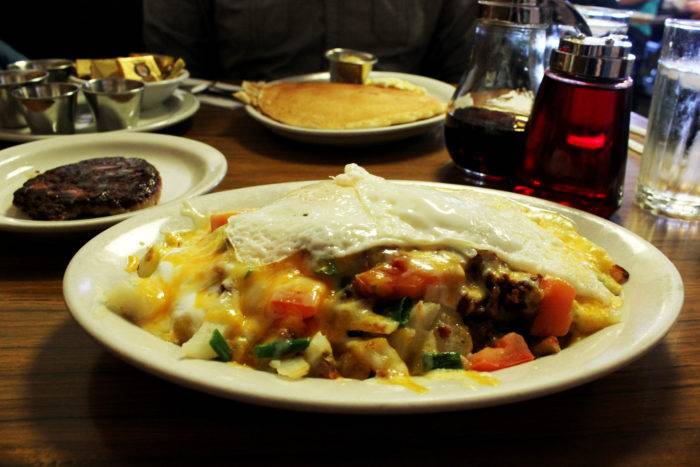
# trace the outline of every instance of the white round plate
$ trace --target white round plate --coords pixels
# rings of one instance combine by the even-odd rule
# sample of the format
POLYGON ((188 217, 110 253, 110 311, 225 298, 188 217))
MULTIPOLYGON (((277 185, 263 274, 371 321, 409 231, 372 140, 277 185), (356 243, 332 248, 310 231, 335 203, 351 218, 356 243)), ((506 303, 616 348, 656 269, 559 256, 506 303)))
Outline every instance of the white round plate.
POLYGON ((219 184, 227 172, 227 163, 225 157, 213 147, 187 138, 157 134, 119 132, 106 134, 75 135, 32 142, 16 146, 0 151, 0 180, 4 180, 0 188, 0 230, 21 232, 42 233, 74 232, 97 229, 116 223, 144 211, 140 210, 110 216, 62 221, 32 220, 12 205, 13 193, 27 180, 40 172, 63 165, 93 158, 117 156, 142 158, 154 165, 161 175, 162 189, 159 205, 179 204, 186 199, 209 192, 219 184))
MULTIPOLYGON (((327 130, 306 128, 285 124, 269 118, 252 106, 247 105, 246 110, 249 115, 275 133, 299 141, 309 143, 345 146, 350 145, 365 145, 402 139, 427 132, 443 124, 445 116, 441 115, 410 123, 400 124, 385 127, 375 128, 344 130, 327 130)), ((398 78, 423 87, 430 95, 447 104, 453 95, 455 88, 447 83, 423 76, 394 72, 372 72, 370 77, 379 78, 398 78)), ((279 81, 309 82, 314 81, 329 81, 329 72, 323 72, 287 78, 279 81)))
MULTIPOLYGON (((371 413, 445 411, 497 405, 540 396, 569 388, 603 376, 627 364, 654 346, 667 332, 679 313, 683 300, 683 285, 679 274, 671 262, 654 247, 636 235, 602 218, 541 200, 503 192, 485 190, 495 196, 501 196, 560 212, 576 222, 581 233, 607 249, 615 260, 630 272, 631 278, 624 288, 625 301, 622 321, 580 341, 558 354, 492 373, 501 383, 495 386, 483 385, 466 379, 452 380, 415 377, 416 382, 430 389, 425 393, 417 393, 404 387, 376 381, 307 379, 292 381, 266 372, 221 362, 183 359, 178 346, 161 340, 109 311, 103 306, 103 293, 128 276, 124 269, 129 254, 140 254, 165 231, 187 227, 190 220, 180 215, 179 206, 155 208, 109 229, 89 241, 71 260, 64 277, 64 298, 73 316, 88 332, 113 353, 141 369, 182 385, 224 397, 263 405, 313 411, 371 413)), ((248 188, 211 194, 191 200, 193 206, 204 213, 264 205, 303 183, 289 183, 248 188)), ((468 187, 420 183, 444 188, 474 190, 468 187)))
MULTIPOLYGON (((152 109, 142 111, 139 122, 134 128, 127 130, 119 130, 119 132, 144 132, 155 131, 178 123, 192 116, 199 108, 200 104, 197 98, 187 91, 178 88, 170 98, 166 99, 163 104, 152 109)), ((25 142, 51 138, 60 138, 74 135, 36 135, 31 133, 28 127, 15 129, 0 128, 0 140, 16 142, 25 142)), ((97 134, 93 116, 81 93, 78 104, 76 123, 76 134, 97 134)), ((109 132, 110 135, 117 132, 109 132)))

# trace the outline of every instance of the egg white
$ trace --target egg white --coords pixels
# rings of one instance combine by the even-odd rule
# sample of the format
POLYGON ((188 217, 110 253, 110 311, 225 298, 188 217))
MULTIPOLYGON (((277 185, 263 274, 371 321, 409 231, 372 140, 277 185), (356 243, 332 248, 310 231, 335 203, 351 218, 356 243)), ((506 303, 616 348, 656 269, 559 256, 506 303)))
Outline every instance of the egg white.
POLYGON ((614 295, 599 281, 594 265, 581 262, 575 251, 558 237, 528 217, 526 206, 504 199, 474 192, 440 190, 428 187, 398 184, 370 174, 356 164, 349 164, 342 174, 328 181, 313 184, 296 191, 258 210, 235 215, 227 224, 226 234, 239 260, 252 265, 262 265, 279 261, 300 250, 305 250, 318 259, 342 257, 379 246, 452 248, 468 257, 480 250, 492 251, 516 270, 562 278, 575 286, 578 295, 596 298, 608 304, 614 295))

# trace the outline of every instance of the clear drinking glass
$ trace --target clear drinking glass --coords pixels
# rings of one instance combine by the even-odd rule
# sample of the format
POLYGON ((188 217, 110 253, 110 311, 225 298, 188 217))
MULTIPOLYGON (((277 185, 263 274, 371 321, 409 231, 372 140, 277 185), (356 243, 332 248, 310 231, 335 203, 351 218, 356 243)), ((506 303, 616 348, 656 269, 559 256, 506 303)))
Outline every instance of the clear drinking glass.
POLYGON ((700 219, 700 21, 666 19, 662 48, 652 100, 646 140, 637 187, 637 200, 640 205, 656 213, 690 219, 700 219))
POLYGON ((627 35, 631 17, 633 13, 632 11, 609 8, 584 5, 576 5, 575 7, 584 17, 591 30, 593 36, 600 37, 606 36, 611 34, 622 35, 627 35))

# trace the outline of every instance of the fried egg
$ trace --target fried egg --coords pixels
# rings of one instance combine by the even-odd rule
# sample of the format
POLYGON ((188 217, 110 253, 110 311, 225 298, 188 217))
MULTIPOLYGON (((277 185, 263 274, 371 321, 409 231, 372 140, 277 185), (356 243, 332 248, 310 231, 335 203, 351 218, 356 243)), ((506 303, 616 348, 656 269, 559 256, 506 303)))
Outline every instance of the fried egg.
POLYGON ((299 251, 306 251, 318 260, 343 257, 381 246, 429 248, 450 248, 467 257, 475 256, 477 250, 491 251, 517 270, 562 278, 573 285, 579 297, 589 297, 609 304, 614 296, 600 278, 608 272, 613 263, 604 251, 576 233, 573 223, 553 213, 539 211, 500 197, 471 191, 442 189, 391 182, 371 174, 354 163, 345 167, 344 173, 329 180, 307 186, 257 210, 238 214, 231 218, 226 227, 226 235, 239 261, 256 267, 277 262, 299 251))

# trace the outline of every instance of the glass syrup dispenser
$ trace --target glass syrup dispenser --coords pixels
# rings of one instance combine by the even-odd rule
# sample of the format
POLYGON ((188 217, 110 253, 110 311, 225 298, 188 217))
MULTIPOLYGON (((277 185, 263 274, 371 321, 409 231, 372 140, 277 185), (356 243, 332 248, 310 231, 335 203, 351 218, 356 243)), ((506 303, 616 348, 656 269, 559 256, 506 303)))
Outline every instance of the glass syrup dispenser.
POLYGON ((473 37, 474 47, 469 65, 449 105, 445 126, 445 142, 449 153, 454 162, 464 173, 466 180, 472 184, 502 187, 512 186, 515 168, 521 165, 525 142, 525 129, 538 87, 543 77, 549 32, 563 30, 552 28, 552 19, 573 25, 570 31, 587 30, 587 25, 567 2, 560 0, 479 0, 480 11, 473 37))

